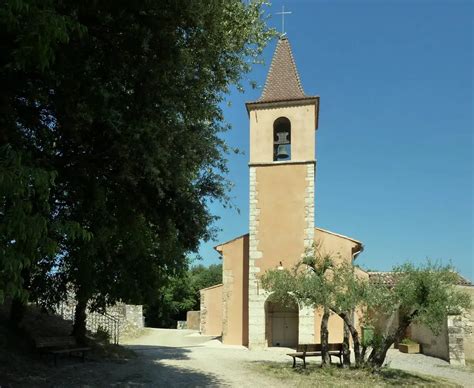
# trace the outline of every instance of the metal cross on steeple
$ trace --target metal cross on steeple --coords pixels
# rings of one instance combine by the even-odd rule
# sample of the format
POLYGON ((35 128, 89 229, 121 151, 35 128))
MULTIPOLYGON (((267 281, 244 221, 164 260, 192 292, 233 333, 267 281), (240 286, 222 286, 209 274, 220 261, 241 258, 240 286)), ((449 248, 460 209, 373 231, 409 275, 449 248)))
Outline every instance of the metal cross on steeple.
POLYGON ((291 13, 293 12, 289 11, 285 12, 285 8, 283 4, 282 9, 282 11, 275 14, 283 16, 282 17, 282 35, 283 37, 286 33, 285 32, 285 23, 284 25, 285 15, 293 14, 291 13))

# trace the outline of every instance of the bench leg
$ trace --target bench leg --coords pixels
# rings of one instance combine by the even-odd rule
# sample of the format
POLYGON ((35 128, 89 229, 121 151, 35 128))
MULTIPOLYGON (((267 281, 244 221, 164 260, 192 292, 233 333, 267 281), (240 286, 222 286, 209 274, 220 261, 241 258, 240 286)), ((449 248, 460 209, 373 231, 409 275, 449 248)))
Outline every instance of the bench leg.
POLYGON ((292 368, 295 368, 296 366, 296 357, 293 357, 293 364, 292 368))
POLYGON ((305 356, 303 359, 303 369, 307 369, 306 368, 305 356))

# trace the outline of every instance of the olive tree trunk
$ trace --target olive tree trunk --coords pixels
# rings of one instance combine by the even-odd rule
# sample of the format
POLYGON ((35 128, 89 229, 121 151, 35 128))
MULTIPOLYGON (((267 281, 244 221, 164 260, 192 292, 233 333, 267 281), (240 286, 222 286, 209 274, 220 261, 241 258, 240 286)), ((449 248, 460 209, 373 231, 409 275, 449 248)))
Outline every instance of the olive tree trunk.
POLYGON ((330 312, 329 309, 325 308, 324 311, 321 322, 321 332, 320 334, 321 346, 322 368, 330 364, 329 349, 328 343, 329 343, 328 321, 330 316, 330 312))

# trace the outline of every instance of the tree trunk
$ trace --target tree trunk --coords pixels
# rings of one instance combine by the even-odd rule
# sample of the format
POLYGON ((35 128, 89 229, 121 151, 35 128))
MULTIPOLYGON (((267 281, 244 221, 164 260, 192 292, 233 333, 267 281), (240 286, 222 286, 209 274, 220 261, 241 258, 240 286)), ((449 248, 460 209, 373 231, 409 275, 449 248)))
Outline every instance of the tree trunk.
POLYGON ((350 367, 350 353, 351 355, 350 346, 350 332, 348 327, 346 323, 344 323, 344 327, 343 348, 343 367, 347 368, 350 367))
POLYGON ((347 327, 352 337, 354 347, 354 351, 355 361, 356 366, 360 366, 362 365, 364 361, 361 357, 361 349, 359 333, 353 324, 352 320, 349 314, 342 312, 338 312, 340 313, 337 313, 343 320, 347 327))
POLYGON ((13 328, 18 329, 21 322, 24 316, 25 310, 25 304, 22 299, 18 297, 14 297, 12 300, 10 310, 10 324, 13 328))
POLYGON ((77 298, 77 303, 75 309, 75 314, 73 330, 73 334, 79 344, 85 344, 86 340, 86 320, 87 316, 86 311, 88 300, 88 298, 79 296, 79 292, 77 298))
POLYGON ((380 346, 381 347, 374 348, 371 353, 369 357, 368 361, 372 367, 378 368, 382 367, 385 360, 387 351, 392 345, 395 341, 399 342, 405 334, 406 330, 418 312, 415 310, 409 315, 404 317, 393 335, 385 335, 380 346))
POLYGON ((330 364, 330 359, 328 351, 329 351, 328 340, 329 335, 328 330, 328 321, 330 314, 330 310, 325 308, 324 311, 322 318, 321 325, 321 334, 320 332, 321 347, 322 367, 324 367, 330 364))

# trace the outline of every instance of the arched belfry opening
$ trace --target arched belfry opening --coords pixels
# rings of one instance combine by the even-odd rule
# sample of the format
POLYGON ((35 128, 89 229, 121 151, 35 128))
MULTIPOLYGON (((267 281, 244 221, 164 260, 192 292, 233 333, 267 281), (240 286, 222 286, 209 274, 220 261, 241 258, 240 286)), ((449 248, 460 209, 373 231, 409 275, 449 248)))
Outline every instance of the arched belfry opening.
POLYGON ((291 298, 285 303, 275 300, 274 301, 271 296, 265 301, 265 337, 267 342, 267 346, 272 347, 296 347, 298 343, 299 323, 299 308, 297 302, 291 298))
POLYGON ((289 119, 285 117, 280 117, 275 120, 273 125, 274 143, 274 152, 273 159, 274 161, 291 160, 291 123, 289 119))

